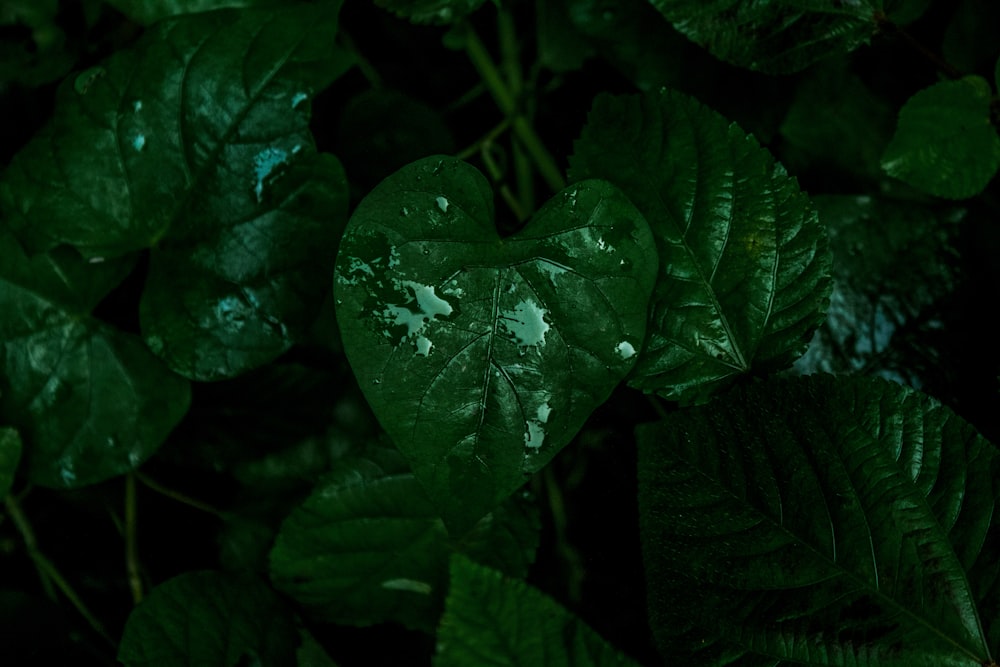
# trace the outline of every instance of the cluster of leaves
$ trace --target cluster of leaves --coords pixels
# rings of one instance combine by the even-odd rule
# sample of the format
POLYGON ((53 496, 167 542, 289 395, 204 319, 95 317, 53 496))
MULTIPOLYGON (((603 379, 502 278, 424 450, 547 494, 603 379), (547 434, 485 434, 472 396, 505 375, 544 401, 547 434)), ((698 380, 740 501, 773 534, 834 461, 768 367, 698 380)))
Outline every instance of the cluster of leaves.
POLYGON ((991 442, 997 364, 961 347, 974 317, 961 305, 969 289, 989 282, 997 204, 999 56, 980 0, 632 1, 336 0, 99 0, 54 2, 5 4, 0 93, 31 130, 6 136, 0 195, 0 535, 13 577, 0 587, 0 603, 14 661, 141 665, 635 665, 992 665, 1000 644, 999 455, 991 442))

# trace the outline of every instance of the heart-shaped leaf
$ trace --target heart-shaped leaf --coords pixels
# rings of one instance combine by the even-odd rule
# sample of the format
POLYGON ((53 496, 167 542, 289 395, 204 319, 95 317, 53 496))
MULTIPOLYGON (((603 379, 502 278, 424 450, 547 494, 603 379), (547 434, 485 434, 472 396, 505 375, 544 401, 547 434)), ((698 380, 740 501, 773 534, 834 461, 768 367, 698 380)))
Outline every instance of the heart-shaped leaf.
POLYGON ((555 195, 518 235, 501 240, 494 225, 492 196, 486 179, 470 165, 448 157, 432 157, 408 165, 384 181, 361 202, 350 221, 339 251, 335 283, 337 314, 348 358, 375 414, 406 457, 450 528, 465 530, 494 507, 561 450, 631 368, 643 345, 648 301, 658 263, 650 230, 639 212, 617 188, 604 181, 584 181, 555 195))
POLYGON ((352 60, 335 46, 340 1, 269 9, 223 10, 173 18, 156 23, 133 47, 66 81, 58 91, 54 119, 16 155, 0 181, 0 203, 13 233, 34 254, 65 244, 76 247, 85 257, 100 261, 151 248, 150 274, 142 300, 141 325, 148 346, 176 372, 205 381, 237 375, 279 356, 311 324, 328 289, 329 261, 347 212, 347 182, 335 157, 317 155, 309 128, 310 98, 345 70, 352 60))
POLYGON ((751 370, 766 371, 789 366, 805 349, 812 332, 822 320, 831 290, 829 240, 808 198, 769 153, 739 127, 687 96, 667 89, 640 96, 598 96, 570 161, 572 179, 606 178, 622 188, 647 219, 660 248, 660 274, 652 304, 648 345, 629 381, 632 386, 686 402, 699 402, 751 370))

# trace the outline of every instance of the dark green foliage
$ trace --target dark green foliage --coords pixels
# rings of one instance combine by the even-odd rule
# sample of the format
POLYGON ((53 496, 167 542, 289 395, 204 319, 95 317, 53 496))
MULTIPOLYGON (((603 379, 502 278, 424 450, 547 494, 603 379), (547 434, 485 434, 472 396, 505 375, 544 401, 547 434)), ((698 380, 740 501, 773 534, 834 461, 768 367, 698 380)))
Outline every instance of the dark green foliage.
POLYGON ((1000 363, 993 343, 995 296, 1000 292, 999 11, 989 0, 224 0, 12 0, 0 3, 0 553, 0 665, 415 666, 997 667, 1000 650, 1000 457, 1000 363))

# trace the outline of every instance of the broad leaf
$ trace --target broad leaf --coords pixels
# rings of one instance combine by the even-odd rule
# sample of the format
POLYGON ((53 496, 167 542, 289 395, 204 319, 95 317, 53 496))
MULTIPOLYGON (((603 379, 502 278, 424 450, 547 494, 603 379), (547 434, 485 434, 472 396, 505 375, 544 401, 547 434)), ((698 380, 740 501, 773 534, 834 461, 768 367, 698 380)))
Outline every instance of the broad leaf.
POLYGON ((677 411, 662 422, 638 427, 641 530, 652 626, 663 653, 688 664, 836 665, 972 667, 990 663, 989 629, 997 617, 978 614, 988 592, 967 574, 994 562, 983 542, 998 537, 993 518, 999 495, 1000 460, 994 447, 948 409, 924 395, 880 379, 812 377, 758 383, 729 393, 707 406, 677 411))
POLYGON ((74 487, 94 483, 136 468, 157 449, 187 410, 189 399, 188 382, 170 372, 137 338, 87 316, 102 295, 114 286, 131 264, 129 260, 100 263, 87 262, 72 249, 62 248, 29 259, 14 239, 0 228, 0 311, 6 315, 0 322, 0 419, 19 428, 25 442, 25 471, 30 480, 47 486, 74 487))
POLYGON ((185 14, 197 13, 225 8, 250 7, 257 5, 274 4, 274 0, 104 0, 109 4, 117 9, 134 21, 144 25, 149 25, 162 19, 185 14))
POLYGON ((461 556, 455 556, 451 563, 451 580, 446 609, 437 635, 439 651, 434 661, 434 667, 466 667, 470 665, 489 665, 497 667, 539 665, 550 667, 629 667, 636 664, 617 651, 586 625, 550 598, 520 581, 508 579, 497 571, 477 564, 461 556))
POLYGON ((663 90, 653 95, 615 97, 602 94, 597 98, 571 160, 571 179, 606 178, 622 189, 644 214, 657 240, 660 254, 660 274, 654 294, 648 343, 630 380, 631 385, 675 400, 700 401, 748 371, 778 368, 790 364, 805 348, 813 329, 821 322, 830 290, 830 258, 826 234, 809 202, 796 183, 751 136, 687 96, 663 90))
POLYGON ((117 658, 128 667, 185 667, 189 665, 294 665, 299 641, 292 612, 273 591, 255 578, 218 572, 203 571, 185 573, 156 587, 127 619, 117 658))
POLYGON ((309 128, 309 97, 345 70, 350 61, 333 47, 339 2, 293 6, 275 10, 216 11, 164 21, 149 30, 136 45, 65 82, 59 91, 54 119, 14 159, 0 182, 0 203, 16 236, 34 253, 68 243, 94 262, 152 247, 152 265, 142 305, 142 331, 150 347, 178 372, 196 379, 219 379, 265 363, 287 349, 315 316, 327 286, 324 276, 346 209, 346 185, 338 163, 330 156, 316 156, 309 128))
POLYGON ((647 306, 656 267, 655 246, 643 217, 616 187, 602 181, 585 181, 563 191, 547 203, 518 235, 502 240, 495 231, 491 187, 477 170, 458 160, 439 156, 413 163, 382 182, 355 210, 340 248, 336 271, 337 314, 348 359, 373 410, 405 456, 451 530, 466 530, 548 462, 572 437, 632 367, 644 340, 647 306))
POLYGON ((449 24, 469 14, 479 8, 486 0, 375 0, 375 4, 392 12, 398 16, 419 24, 431 24, 440 25, 449 24))
POLYGON ((991 91, 989 83, 981 77, 970 76, 957 81, 946 81, 935 84, 915 94, 900 110, 896 132, 882 157, 882 168, 889 174, 919 189, 938 196, 956 199, 971 197, 982 191, 1000 168, 1000 137, 991 123, 991 91))
POLYGON ((858 0, 847 2, 832 0, 723 0, 707 3, 700 0, 651 0, 652 4, 672 22, 677 29, 724 61, 769 73, 783 73, 801 70, 822 57, 847 52, 867 41, 876 30, 875 13, 882 9, 883 0, 858 0))
POLYGON ((537 545, 539 525, 537 511, 514 500, 506 502, 459 541, 452 541, 426 494, 402 461, 383 455, 381 464, 369 459, 349 458, 338 463, 331 474, 316 487, 310 497, 284 521, 271 554, 271 577, 277 587, 304 606, 313 617, 337 624, 366 625, 392 620, 432 633, 443 609, 449 556, 457 551, 519 578, 526 575, 537 545))
POLYGON ((936 210, 927 206, 872 197, 847 195, 814 197, 821 221, 829 228, 834 262, 834 286, 826 321, 817 332, 807 352, 794 364, 797 372, 859 372, 877 375, 919 388, 946 368, 939 349, 927 343, 943 326, 939 306, 952 302, 958 284, 956 243, 964 211, 952 208, 936 210))
POLYGON ((22 443, 17 430, 9 427, 0 427, 0 498, 6 497, 12 487, 22 452, 22 443))

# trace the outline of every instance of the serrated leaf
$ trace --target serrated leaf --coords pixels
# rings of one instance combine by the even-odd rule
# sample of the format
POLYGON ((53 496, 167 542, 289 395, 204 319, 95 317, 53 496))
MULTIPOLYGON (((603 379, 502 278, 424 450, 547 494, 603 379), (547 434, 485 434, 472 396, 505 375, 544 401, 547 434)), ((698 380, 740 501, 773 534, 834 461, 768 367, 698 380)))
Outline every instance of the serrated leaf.
MULTIPOLYGON (((91 263, 65 247, 29 259, 11 236, 0 228, 0 330, 0 418, 19 429, 25 442, 24 465, 28 478, 38 484, 57 487, 75 487, 95 483, 136 468, 158 448, 188 409, 189 383, 171 372, 147 350, 138 337, 118 330, 87 315, 102 294, 115 285, 122 275, 121 262, 91 263)), ((124 258, 124 268, 131 266, 131 258, 124 258)))
POLYGON ((452 541, 429 498, 402 461, 383 456, 381 464, 365 458, 351 458, 338 463, 333 472, 314 489, 310 497, 284 521, 271 554, 271 578, 277 587, 300 603, 310 615, 328 623, 367 625, 393 620, 432 633, 443 608, 449 555, 458 551, 519 578, 525 576, 537 546, 539 521, 536 509, 511 500, 484 519, 460 541, 452 541))
POLYGON ((946 81, 935 84, 913 95, 900 110, 896 132, 882 157, 881 166, 886 173, 930 194, 953 199, 969 198, 982 191, 1000 168, 1000 139, 990 120, 991 88, 983 77, 969 76, 957 81, 946 81))
POLYGON ((22 443, 17 430, 9 427, 0 427, 0 498, 6 497, 12 487, 22 451, 22 443))
POLYGON ((294 665, 299 640, 292 613, 273 591, 255 578, 219 572, 202 571, 185 573, 156 587, 142 603, 133 610, 126 623, 117 658, 128 667, 158 666, 163 667, 198 665, 294 665))
POLYGON ((882 0, 854 0, 847 2, 832 0, 724 0, 708 3, 697 0, 651 0, 652 4, 681 32, 707 49, 718 58, 733 64, 770 73, 787 73, 801 70, 821 58, 834 54, 845 53, 868 41, 876 29, 875 14, 882 9, 882 0))
POLYGON ((634 364, 644 336, 647 305, 656 267, 655 247, 643 217, 616 187, 601 181, 584 181, 555 195, 517 235, 501 240, 494 227, 492 193, 484 177, 474 168, 450 157, 435 157, 412 163, 384 181, 357 206, 341 244, 336 270, 337 315, 347 356, 374 413, 407 459, 449 528, 459 534, 497 505, 563 448, 634 364))
POLYGON ((471 13, 484 4, 485 0, 375 0, 375 4, 401 17, 418 24, 447 25, 471 13))
POLYGON ((477 564, 461 556, 454 556, 451 563, 451 580, 445 613, 438 632, 439 651, 434 660, 434 667, 465 667, 471 665, 489 665, 497 667, 529 665, 544 665, 548 667, 602 667, 613 666, 630 667, 636 664, 613 648, 589 627, 550 598, 522 582, 506 578, 500 572, 477 564))
POLYGON ((65 243, 96 261, 151 247, 151 269, 142 304, 142 331, 150 347, 176 371, 197 380, 233 376, 279 355, 312 323, 328 285, 323 277, 346 211, 346 183, 338 163, 330 156, 316 156, 309 128, 309 98, 346 69, 350 60, 334 48, 339 2, 267 10, 217 11, 162 21, 132 47, 65 82, 59 90, 54 119, 15 157, 0 182, 0 202, 12 230, 31 252, 42 252, 65 243))
POLYGON ((660 273, 653 298, 648 342, 628 383, 673 400, 700 401, 749 371, 777 368, 790 364, 805 348, 812 331, 822 320, 830 290, 830 257, 826 235, 808 199, 795 182, 751 136, 687 96, 665 90, 655 94, 615 97, 603 94, 597 98, 571 160, 571 179, 606 178, 620 187, 645 216, 659 245, 660 273))
POLYGON ((990 663, 987 631, 996 619, 978 614, 982 591, 966 575, 993 557, 981 548, 988 535, 998 535, 992 519, 1000 491, 995 483, 1000 467, 995 448, 952 412, 923 394, 875 378, 812 377, 758 383, 726 394, 708 406, 677 411, 663 421, 638 427, 641 531, 652 625, 662 652, 691 665, 768 664, 971 667, 990 663))

